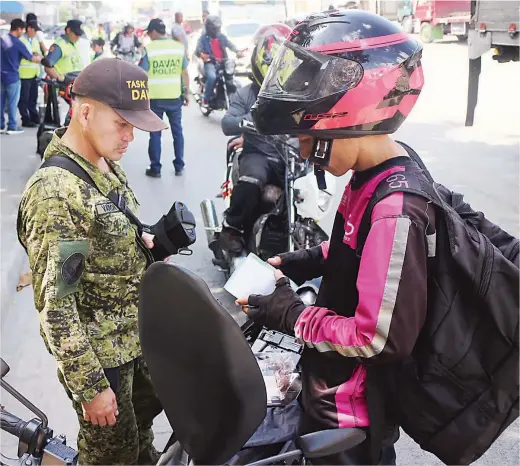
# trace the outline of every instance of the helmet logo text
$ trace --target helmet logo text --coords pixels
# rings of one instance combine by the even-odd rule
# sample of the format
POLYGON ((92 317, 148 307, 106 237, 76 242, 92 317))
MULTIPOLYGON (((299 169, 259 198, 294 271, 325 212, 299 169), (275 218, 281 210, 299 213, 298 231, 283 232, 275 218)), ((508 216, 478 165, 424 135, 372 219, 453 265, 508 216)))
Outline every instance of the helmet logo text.
POLYGON ((338 113, 327 113, 309 114, 305 114, 303 118, 305 120, 313 120, 313 121, 325 119, 329 119, 342 117, 346 116, 349 112, 340 112, 338 113))

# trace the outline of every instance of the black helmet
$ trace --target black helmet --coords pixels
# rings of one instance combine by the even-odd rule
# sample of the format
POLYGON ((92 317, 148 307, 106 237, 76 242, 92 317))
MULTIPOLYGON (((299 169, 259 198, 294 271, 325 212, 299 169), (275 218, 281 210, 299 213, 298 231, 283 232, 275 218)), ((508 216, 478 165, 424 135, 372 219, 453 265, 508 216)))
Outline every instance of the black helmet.
POLYGON ((222 21, 219 16, 213 15, 211 15, 207 17, 205 24, 206 32, 212 37, 216 37, 219 33, 221 29, 222 25, 222 21))
POLYGON ((395 132, 406 118, 416 103, 424 81, 421 63, 422 47, 399 27, 381 16, 361 10, 344 10, 325 12, 309 16, 294 29, 277 54, 266 76, 253 109, 253 117, 256 128, 264 134, 310 134, 322 139, 344 138, 377 134, 389 134, 395 132))
POLYGON ((286 37, 291 33, 291 29, 287 25, 277 24, 263 27, 261 31, 255 35, 254 39, 255 47, 252 53, 251 60, 251 65, 252 75, 255 81, 261 86, 269 67, 277 52, 283 43, 286 37))

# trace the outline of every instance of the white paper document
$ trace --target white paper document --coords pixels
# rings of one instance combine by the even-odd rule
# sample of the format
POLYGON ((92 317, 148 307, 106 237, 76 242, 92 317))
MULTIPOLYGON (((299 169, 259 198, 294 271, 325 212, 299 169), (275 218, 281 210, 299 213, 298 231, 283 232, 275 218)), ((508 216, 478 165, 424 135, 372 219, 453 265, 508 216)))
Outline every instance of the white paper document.
MULTIPOLYGON (((235 271, 224 286, 224 289, 237 298, 246 297, 252 294, 266 295, 270 294, 274 291, 276 282, 274 275, 275 268, 266 262, 262 261, 259 257, 251 252, 242 263, 235 271)), ((291 281, 291 285, 294 290, 297 290, 297 285, 291 281)))

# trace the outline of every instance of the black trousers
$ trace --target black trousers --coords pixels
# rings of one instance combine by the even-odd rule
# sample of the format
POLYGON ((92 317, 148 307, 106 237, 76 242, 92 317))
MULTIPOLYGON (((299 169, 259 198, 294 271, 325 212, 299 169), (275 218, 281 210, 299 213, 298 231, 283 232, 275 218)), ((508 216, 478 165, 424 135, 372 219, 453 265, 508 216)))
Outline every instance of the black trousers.
POLYGON ((285 165, 282 160, 259 153, 242 153, 239 162, 239 180, 233 191, 231 199, 230 206, 225 215, 226 221, 230 226, 243 231, 247 231, 253 226, 258 214, 258 208, 261 201, 262 190, 268 184, 272 184, 280 187, 284 187, 285 177, 285 165))
POLYGON ((23 123, 33 122, 39 124, 40 122, 39 114, 37 109, 38 89, 36 78, 30 79, 21 79, 21 89, 18 107, 23 123))

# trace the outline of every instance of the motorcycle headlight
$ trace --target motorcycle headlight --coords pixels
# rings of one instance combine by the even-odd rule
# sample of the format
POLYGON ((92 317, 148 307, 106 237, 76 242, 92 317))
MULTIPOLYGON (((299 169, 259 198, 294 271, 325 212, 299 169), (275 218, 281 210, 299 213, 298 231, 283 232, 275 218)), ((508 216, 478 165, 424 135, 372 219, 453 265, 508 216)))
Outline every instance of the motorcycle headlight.
POLYGON ((224 69, 226 74, 229 75, 233 75, 235 72, 236 64, 234 60, 228 60, 225 62, 224 69))
POLYGON ((332 197, 331 195, 324 191, 320 190, 318 194, 318 206, 320 210, 325 211, 329 208, 332 197))

